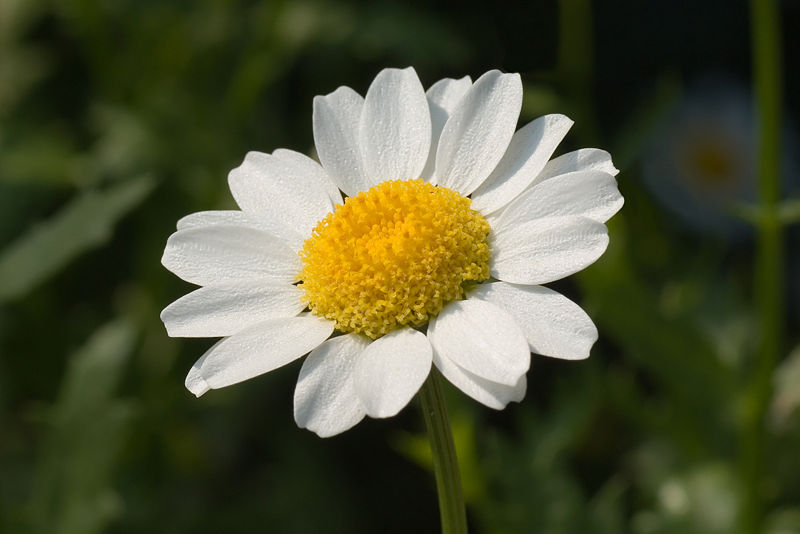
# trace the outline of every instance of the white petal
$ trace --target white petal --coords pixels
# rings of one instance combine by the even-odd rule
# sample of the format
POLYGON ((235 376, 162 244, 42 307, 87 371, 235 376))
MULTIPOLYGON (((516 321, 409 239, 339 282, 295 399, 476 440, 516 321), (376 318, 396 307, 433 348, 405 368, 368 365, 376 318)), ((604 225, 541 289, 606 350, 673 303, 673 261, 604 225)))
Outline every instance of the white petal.
POLYGON ((475 299, 454 302, 447 305, 437 317, 431 320, 428 331, 428 337, 434 349, 441 357, 449 359, 465 370, 487 380, 514 387, 530 366, 530 352, 524 336, 510 314, 490 303, 475 299))
POLYGON ((493 227, 499 232, 504 228, 520 225, 540 218, 551 217, 580 216, 604 223, 622 207, 624 200, 618 190, 616 180, 611 174, 595 171, 582 171, 560 175, 542 182, 527 190, 504 209, 494 221, 493 227))
POLYGON ((252 326, 230 337, 225 338, 213 346, 194 365, 186 378, 186 387, 198 397, 209 389, 217 389, 238 383, 273 370, 299 358, 322 343, 333 332, 334 322, 311 315, 298 317, 273 319, 252 326))
POLYGON ((259 217, 254 214, 236 210, 221 210, 217 211, 206 211, 193 213, 178 220, 177 225, 178 230, 222 225, 223 226, 240 226, 258 229, 282 239, 294 250, 299 251, 304 241, 303 237, 293 229, 280 222, 259 217))
POLYGON ((448 358, 444 357, 434 350, 433 355, 433 362, 445 378, 467 395, 488 407, 499 410, 504 409, 509 402, 519 402, 524 398, 527 385, 526 374, 522 375, 514 386, 510 386, 487 380, 466 371, 453 362, 448 358))
POLYGON ((341 87, 328 95, 315 97, 313 103, 313 131, 316 149, 321 162, 325 170, 338 187, 349 196, 353 196, 360 192, 365 191, 378 183, 372 181, 365 173, 358 139, 359 125, 364 102, 363 98, 349 87, 341 87))
POLYGON ((577 217, 556 217, 539 219, 521 225, 499 228, 494 235, 490 233, 490 247, 492 255, 490 263, 491 275, 502 281, 525 284, 540 284, 554 281, 579 271, 596 261, 604 252, 608 244, 607 230, 604 224, 587 218, 577 217))
POLYGON ((601 171, 616 176, 620 171, 614 167, 610 154, 604 150, 592 148, 585 148, 564 154, 548 162, 545 167, 537 178, 537 182, 562 174, 579 171, 601 171))
POLYGON ((299 171, 313 178, 323 186, 334 206, 343 203, 342 195, 335 183, 318 162, 304 154, 292 150, 284 149, 278 149, 273 152, 274 157, 293 163, 297 167, 299 171))
POLYGON ((479 286, 469 293, 469 298, 475 298, 491 302, 510 313, 525 335, 532 352, 547 356, 571 360, 578 360, 588 358, 592 346, 598 337, 597 329, 587 314, 576 304, 559 293, 541 286, 523 286, 497 282, 479 286))
POLYGON ((246 283, 238 282, 200 288, 178 299, 163 310, 161 316, 170 337, 220 337, 232 335, 252 325, 273 318, 297 316, 307 306, 301 301, 302 290, 286 282, 252 281, 246 283))
POLYGON ((349 334, 327 340, 309 354, 301 368, 294 395, 294 417, 298 426, 312 431, 321 437, 328 437, 344 432, 362 420, 366 412, 354 390, 353 373, 356 362, 369 343, 367 339, 359 335, 349 334))
POLYGON ((463 97, 449 118, 441 134, 437 151, 435 175, 438 184, 457 191, 464 195, 472 193, 490 174, 504 154, 514 133, 522 101, 522 84, 518 74, 503 74, 495 70, 482 75, 463 97))
POLYGON ((493 212, 507 204, 521 193, 537 176, 542 170, 558 145, 563 139, 574 122, 567 117, 558 113, 541 117, 529 123, 515 133, 503 157, 486 181, 481 184, 472 195, 472 208, 484 214, 493 212))
POLYGON ((409 327, 391 332, 373 341, 361 356, 356 364, 354 379, 356 392, 367 412, 371 417, 382 418, 394 416, 413 398, 429 374, 432 360, 432 349, 425 335, 409 327))
POLYGON ((305 166, 298 166, 292 158, 273 156, 258 152, 249 152, 241 165, 230 172, 228 178, 231 191, 237 203, 244 211, 256 214, 260 217, 288 226, 305 238, 310 237, 311 231, 322 218, 333 210, 333 205, 330 199, 324 182, 320 181, 318 174, 307 174, 305 166))
MULTIPOLYGON (((211 387, 202 376, 201 371, 199 367, 193 366, 189 371, 185 380, 185 387, 198 398, 213 388, 211 387)), ((208 353, 214 350, 224 339, 214 344, 207 352, 208 353)))
POLYGON ((472 85, 469 75, 457 80, 448 78, 440 80, 431 86, 426 93, 431 119, 431 143, 427 161, 421 177, 432 183, 436 183, 434 173, 437 149, 441 133, 450 115, 472 85))
POLYGON ((430 115, 424 90, 414 69, 410 67, 405 69, 384 69, 375 78, 367 92, 361 117, 359 140, 362 150, 365 171, 372 180, 379 182, 390 180, 406 180, 418 178, 424 168, 430 146, 431 128, 430 115))
POLYGON ((299 256, 283 240, 259 230, 250 228, 221 225, 180 230, 169 236, 162 259, 162 264, 173 273, 188 282, 200 285, 216 285, 227 282, 261 279, 293 283, 301 267, 299 256))

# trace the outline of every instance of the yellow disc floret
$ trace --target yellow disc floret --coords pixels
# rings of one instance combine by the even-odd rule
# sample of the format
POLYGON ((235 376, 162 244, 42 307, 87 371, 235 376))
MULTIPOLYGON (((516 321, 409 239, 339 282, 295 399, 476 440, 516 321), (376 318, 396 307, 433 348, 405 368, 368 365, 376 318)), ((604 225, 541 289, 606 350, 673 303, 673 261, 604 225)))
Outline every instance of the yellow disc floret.
POLYGON ((307 306, 315 314, 335 321, 337 330, 363 334, 374 339, 404 325, 420 326, 438 314, 446 302, 463 298, 463 282, 486 280, 489 276, 488 223, 480 214, 470 208, 471 200, 454 191, 417 180, 407 181, 388 181, 350 198, 318 224, 300 252, 303 268, 298 277, 307 306))

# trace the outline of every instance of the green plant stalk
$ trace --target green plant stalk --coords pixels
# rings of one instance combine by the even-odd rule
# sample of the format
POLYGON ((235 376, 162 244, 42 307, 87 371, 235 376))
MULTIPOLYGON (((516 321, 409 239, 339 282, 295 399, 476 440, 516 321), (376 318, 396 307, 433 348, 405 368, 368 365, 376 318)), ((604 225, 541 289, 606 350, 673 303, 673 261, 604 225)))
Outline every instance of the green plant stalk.
POLYGON ((758 223, 758 238, 755 265, 755 294, 759 333, 759 343, 752 384, 746 400, 742 440, 742 477, 743 487, 742 528, 747 534, 760 532, 765 512, 763 475, 765 471, 767 435, 765 425, 766 415, 773 392, 772 381, 775 367, 779 359, 783 337, 783 255, 782 224, 779 211, 780 189, 781 112, 782 114, 780 35, 777 2, 773 0, 750 0, 752 40, 752 52, 756 105, 759 120, 758 141, 758 164, 761 217, 758 223))
POLYGON ((431 372, 420 390, 419 396, 433 457, 433 463, 437 488, 442 530, 442 534, 467 534, 466 513, 456 453, 439 372, 436 368, 432 368, 431 372))

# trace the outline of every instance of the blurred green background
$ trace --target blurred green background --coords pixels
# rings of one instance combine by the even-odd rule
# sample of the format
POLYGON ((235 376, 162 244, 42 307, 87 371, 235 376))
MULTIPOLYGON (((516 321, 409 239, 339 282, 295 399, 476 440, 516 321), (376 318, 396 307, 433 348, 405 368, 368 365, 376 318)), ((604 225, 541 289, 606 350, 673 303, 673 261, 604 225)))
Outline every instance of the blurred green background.
POLYGON ((152 0, 1 0, 0 5, 0 533, 251 533, 437 532, 439 528, 435 489, 421 417, 415 404, 390 421, 366 420, 341 436, 324 440, 294 426, 291 397, 300 362, 197 400, 183 387, 184 374, 213 340, 168 338, 157 314, 191 288, 159 265, 162 249, 178 218, 191 212, 233 207, 225 176, 251 150, 291 149, 312 153, 311 100, 346 84, 363 93, 381 67, 413 65, 426 86, 443 77, 477 76, 493 67, 522 74, 525 90, 522 123, 545 113, 564 112, 577 122, 559 152, 589 145, 610 150, 626 205, 610 223, 611 248, 592 268, 553 286, 581 304, 597 323, 601 338, 585 363, 534 358, 526 400, 495 413, 448 389, 472 530, 479 533, 800 533, 800 300, 797 183, 800 1, 779 1, 784 101, 780 165, 785 254, 770 256, 786 279, 771 278, 784 302, 765 301, 756 278, 761 236, 746 219, 758 220, 758 117, 754 108, 750 10, 747 2, 724 0, 694 2, 561 0, 499 3, 479 2, 152 0), (763 317, 771 321, 777 366, 763 354, 763 317))

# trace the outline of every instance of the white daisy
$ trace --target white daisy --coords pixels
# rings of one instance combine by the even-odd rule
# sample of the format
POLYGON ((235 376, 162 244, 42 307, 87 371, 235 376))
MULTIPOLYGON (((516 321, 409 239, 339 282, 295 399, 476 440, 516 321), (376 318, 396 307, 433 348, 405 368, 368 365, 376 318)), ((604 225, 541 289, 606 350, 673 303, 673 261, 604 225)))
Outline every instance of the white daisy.
POLYGON ((496 410, 524 397, 531 352, 566 359, 586 359, 598 333, 591 320, 576 304, 540 284, 557 280, 589 266, 605 251, 608 241, 605 223, 623 204, 609 153, 585 148, 548 161, 573 122, 563 115, 542 116, 515 132, 523 94, 519 75, 490 71, 473 83, 469 78, 440 80, 425 92, 413 68, 380 71, 363 98, 347 86, 314 99, 313 132, 321 164, 299 153, 281 149, 269 154, 252 152, 228 175, 231 192, 242 211, 204 211, 182 218, 167 243, 162 263, 180 278, 202 287, 169 305, 161 314, 169 335, 181 337, 223 337, 194 364, 185 385, 195 396, 266 373, 310 353, 301 369, 293 400, 296 424, 323 436, 338 435, 367 416, 381 418, 395 415, 411 400, 435 365, 450 382, 476 400, 496 410))
POLYGON ((642 162, 643 180, 659 202, 675 214, 692 229, 700 232, 732 237, 745 236, 752 231, 752 226, 731 213, 734 206, 755 204, 757 195, 756 121, 752 97, 745 88, 729 83, 705 81, 690 87, 661 124, 646 148, 642 162))

